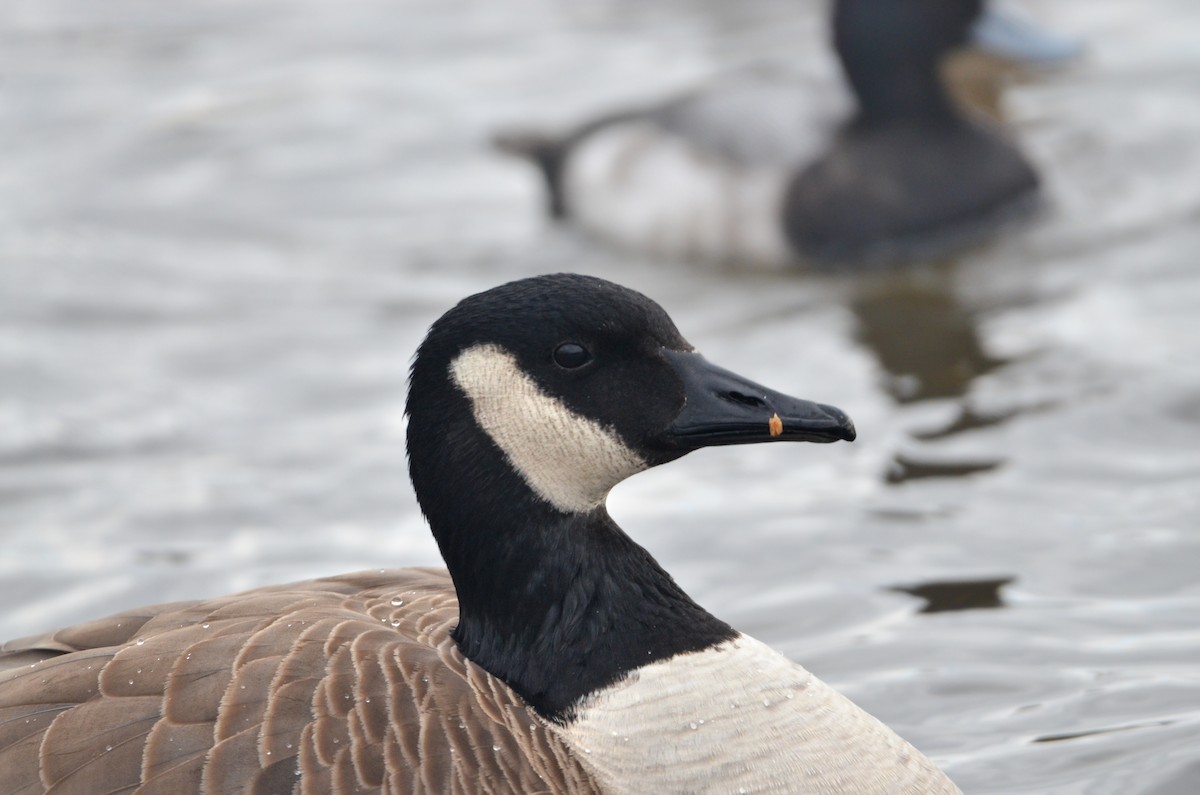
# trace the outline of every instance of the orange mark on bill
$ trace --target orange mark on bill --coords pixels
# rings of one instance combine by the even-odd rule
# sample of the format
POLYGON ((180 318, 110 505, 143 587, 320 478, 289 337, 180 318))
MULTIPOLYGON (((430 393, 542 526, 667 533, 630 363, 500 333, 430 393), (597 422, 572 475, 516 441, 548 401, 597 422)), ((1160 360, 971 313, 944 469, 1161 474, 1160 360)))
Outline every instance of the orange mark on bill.
POLYGON ((783 431, 783 422, 777 413, 770 418, 768 424, 771 437, 777 437, 781 435, 783 431))

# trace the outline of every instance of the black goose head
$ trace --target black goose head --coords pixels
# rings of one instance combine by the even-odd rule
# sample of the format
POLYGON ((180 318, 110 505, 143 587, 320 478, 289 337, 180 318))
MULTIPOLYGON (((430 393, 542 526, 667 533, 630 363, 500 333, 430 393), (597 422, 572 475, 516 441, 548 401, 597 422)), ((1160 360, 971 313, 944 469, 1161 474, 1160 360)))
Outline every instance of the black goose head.
POLYGON ((938 64, 943 56, 966 41, 983 5, 982 0, 837 0, 833 19, 834 44, 847 78, 859 100, 861 115, 865 121, 883 121, 898 117, 927 118, 952 115, 950 102, 940 82, 938 64))
MULTIPOLYGON (((409 416, 408 450, 418 498, 433 522, 452 483, 459 489, 447 498, 457 503, 483 493, 501 468, 515 473, 523 483, 522 495, 565 513, 585 513, 601 505, 610 488, 625 477, 706 446, 786 440, 824 442, 854 439, 853 425, 839 409, 782 395, 711 364, 691 349, 662 308, 641 294, 598 278, 562 273, 516 281, 464 299, 433 325, 414 362, 407 409, 409 416)), ((512 489, 496 495, 511 500, 512 489)))
POLYGON ((641 665, 725 641, 734 631, 691 601, 645 550, 635 544, 608 517, 603 501, 611 487, 629 475, 704 446, 782 440, 829 441, 854 438, 853 425, 838 409, 784 396, 710 364, 692 350, 660 307, 638 293, 600 279, 562 274, 516 281, 464 299, 433 325, 414 362, 407 407, 410 468, 415 491, 455 583, 461 617, 453 636, 465 655, 508 683, 544 716, 563 721, 580 698, 641 665))

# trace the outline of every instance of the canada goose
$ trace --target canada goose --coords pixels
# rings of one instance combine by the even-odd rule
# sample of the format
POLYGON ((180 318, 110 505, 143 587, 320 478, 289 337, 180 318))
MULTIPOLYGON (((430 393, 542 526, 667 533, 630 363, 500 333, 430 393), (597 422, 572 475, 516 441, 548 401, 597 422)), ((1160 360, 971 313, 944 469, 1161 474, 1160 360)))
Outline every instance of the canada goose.
MULTIPOLYGON (((948 96, 939 68, 944 57, 969 38, 983 0, 836 0, 832 21, 834 46, 858 107, 854 112, 837 86, 816 86, 784 69, 760 66, 741 69, 668 101, 604 116, 559 136, 519 130, 498 134, 496 146, 534 161, 545 178, 549 212, 597 236, 627 248, 669 257, 765 265, 876 264, 939 255, 977 242, 1001 222, 1034 206, 1039 179, 1022 154, 984 121, 967 117, 948 96)), ((1034 29, 1009 26, 1001 42, 1013 56, 1023 30, 1031 41, 1030 58, 1049 58, 1045 39, 1034 40, 1034 29)), ((979 28, 993 40, 998 36, 996 23, 979 28)))
POLYGON ((943 773, 901 738, 799 666, 702 610, 606 513, 605 496, 621 479, 704 446, 779 441, 853 440, 852 422, 838 409, 782 395, 709 363, 685 341, 661 307, 636 292, 596 278, 562 274, 519 280, 467 298, 433 324, 412 365, 407 446, 414 489, 449 569, 382 570, 259 589, 221 598, 155 606, 7 644, 0 658, 0 764, 6 793, 184 793, 476 792, 661 793, 678 792, 957 793, 943 773))

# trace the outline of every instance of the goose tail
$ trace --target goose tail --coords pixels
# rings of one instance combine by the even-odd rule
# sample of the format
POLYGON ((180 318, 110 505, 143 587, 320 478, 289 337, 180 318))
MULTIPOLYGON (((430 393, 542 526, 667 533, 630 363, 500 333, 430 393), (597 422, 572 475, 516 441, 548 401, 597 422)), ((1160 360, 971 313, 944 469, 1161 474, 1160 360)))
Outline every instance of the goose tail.
POLYGON ((555 219, 566 217, 566 208, 562 187, 561 173, 568 142, 562 138, 539 130, 513 128, 497 131, 491 138, 491 145, 500 152, 527 160, 536 166, 544 179, 547 191, 547 212, 555 219))

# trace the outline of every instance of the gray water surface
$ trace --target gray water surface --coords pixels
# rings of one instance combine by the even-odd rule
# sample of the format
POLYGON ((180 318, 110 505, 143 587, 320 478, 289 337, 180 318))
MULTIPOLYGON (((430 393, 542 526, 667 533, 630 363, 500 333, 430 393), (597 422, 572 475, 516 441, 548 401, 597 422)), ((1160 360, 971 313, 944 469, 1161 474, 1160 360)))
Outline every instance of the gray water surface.
POLYGON ((1044 174, 1051 207, 1041 219, 955 261, 870 277, 748 273, 635 258, 544 222, 534 174, 488 150, 489 133, 515 121, 561 124, 622 102, 657 96, 711 73, 767 56, 819 78, 832 78, 821 6, 778 0, 639 3, 617 0, 271 2, 7 0, 0 15, 0 638, 17 636, 129 607, 365 568, 438 562, 405 476, 402 406, 408 360, 431 320, 464 295, 519 276, 564 269, 604 275, 655 296, 707 357, 780 389, 844 407, 860 429, 855 444, 708 449, 619 486, 609 509, 704 606, 804 663, 937 759, 968 793, 1200 793, 1200 6, 1188 0, 1068 0, 1023 6, 1046 25, 1084 37, 1090 50, 1079 65, 1011 87, 1003 105, 1013 132, 1044 174))

